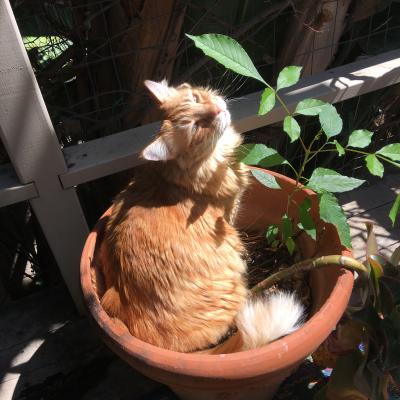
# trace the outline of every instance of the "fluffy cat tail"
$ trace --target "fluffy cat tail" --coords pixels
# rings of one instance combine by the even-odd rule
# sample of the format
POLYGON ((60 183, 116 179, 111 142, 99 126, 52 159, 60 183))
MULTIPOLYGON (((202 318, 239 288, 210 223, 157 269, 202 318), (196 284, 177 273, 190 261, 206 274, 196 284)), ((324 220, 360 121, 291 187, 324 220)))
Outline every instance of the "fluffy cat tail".
POLYGON ((255 348, 263 346, 272 341, 289 334, 301 327, 304 316, 304 308, 292 293, 278 292, 267 297, 248 300, 244 307, 239 313, 236 319, 238 332, 219 345, 207 351, 210 354, 223 354, 241 351, 255 348))

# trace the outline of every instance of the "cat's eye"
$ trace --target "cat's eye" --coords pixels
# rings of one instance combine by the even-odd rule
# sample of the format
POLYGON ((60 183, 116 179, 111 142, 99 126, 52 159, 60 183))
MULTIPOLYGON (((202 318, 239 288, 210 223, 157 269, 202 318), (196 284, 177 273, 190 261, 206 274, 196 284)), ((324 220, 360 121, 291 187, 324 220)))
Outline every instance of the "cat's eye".
POLYGON ((192 94, 193 98, 193 100, 195 103, 199 103, 199 96, 196 94, 192 94))
POLYGON ((195 132, 196 131, 198 127, 197 123, 193 123, 192 128, 192 132, 195 132))

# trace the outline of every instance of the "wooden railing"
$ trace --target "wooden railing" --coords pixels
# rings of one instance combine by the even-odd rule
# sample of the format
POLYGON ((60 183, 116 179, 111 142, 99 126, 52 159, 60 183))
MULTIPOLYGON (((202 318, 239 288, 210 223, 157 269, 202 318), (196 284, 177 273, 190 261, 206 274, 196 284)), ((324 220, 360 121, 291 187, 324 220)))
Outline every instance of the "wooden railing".
MULTIPOLYGON (((70 292, 80 310, 82 306, 79 285, 79 261, 82 248, 88 232, 88 227, 75 191, 77 185, 133 167, 142 161, 136 156, 155 134, 159 125, 155 123, 124 131, 110 136, 62 149, 58 141, 26 52, 8 0, 0 0, 0 137, 8 152, 12 165, 0 166, 0 207, 22 201, 29 201, 38 219, 70 292)), ((392 85, 400 82, 400 49, 364 59, 301 80, 295 87, 281 94, 290 109, 300 100, 307 97, 317 98, 335 103, 392 85)), ((280 106, 276 106, 270 113, 261 117, 257 115, 260 93, 256 92, 233 104, 231 110, 233 122, 237 130, 243 133, 282 120, 286 114, 280 106)))

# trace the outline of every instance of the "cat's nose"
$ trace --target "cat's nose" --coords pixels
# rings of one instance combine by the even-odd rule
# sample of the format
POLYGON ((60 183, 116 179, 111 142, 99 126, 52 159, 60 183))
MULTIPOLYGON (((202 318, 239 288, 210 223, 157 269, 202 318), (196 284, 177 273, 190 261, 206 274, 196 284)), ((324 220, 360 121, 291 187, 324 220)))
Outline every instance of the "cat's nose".
POLYGON ((221 105, 216 105, 214 106, 215 112, 216 116, 217 115, 223 111, 222 107, 219 106, 221 105))
POLYGON ((217 97, 215 100, 216 100, 214 104, 215 104, 218 109, 221 110, 218 112, 226 111, 227 109, 226 103, 220 98, 217 97))

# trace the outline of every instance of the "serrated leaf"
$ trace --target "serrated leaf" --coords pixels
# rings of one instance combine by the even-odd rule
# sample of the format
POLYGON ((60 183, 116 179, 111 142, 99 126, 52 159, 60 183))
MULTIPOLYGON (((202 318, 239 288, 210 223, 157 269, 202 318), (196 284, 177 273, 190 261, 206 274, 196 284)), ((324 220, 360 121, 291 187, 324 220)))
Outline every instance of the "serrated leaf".
POLYGON ((311 212, 311 201, 309 198, 305 198, 303 202, 299 207, 299 216, 300 222, 298 223, 298 227, 303 230, 314 240, 316 240, 316 229, 315 224, 310 212, 311 212))
POLYGON ((263 92, 261 97, 260 104, 258 112, 258 115, 264 115, 270 111, 271 111, 275 104, 276 99, 274 90, 270 88, 266 88, 263 92))
POLYGON ((266 237, 268 245, 272 245, 276 240, 279 231, 279 227, 276 225, 271 225, 267 228, 266 233, 266 237))
POLYGON ((280 71, 277 81, 277 91, 284 88, 289 87, 297 83, 300 77, 300 72, 301 74, 302 67, 298 66, 287 66, 280 71))
POLYGON ((316 168, 311 176, 307 185, 309 187, 317 192, 321 192, 325 191, 332 192, 344 192, 352 190, 358 187, 363 184, 366 180, 362 180, 345 176, 340 174, 334 170, 323 168, 316 168))
POLYGON ((363 129, 359 130, 356 130, 352 132, 349 138, 348 145, 350 147, 360 148, 364 148, 368 146, 371 143, 373 132, 363 129))
POLYGON ((240 146, 239 151, 240 161, 246 164, 251 165, 257 165, 262 167, 267 168, 278 165, 287 164, 287 160, 286 160, 274 149, 270 148, 263 144, 245 144, 240 146))
POLYGON ((383 177, 384 170, 384 166, 375 155, 376 154, 369 154, 369 155, 365 157, 366 166, 371 174, 376 176, 383 177))
POLYGON ((262 184, 267 187, 273 189, 278 189, 281 187, 280 186, 273 175, 271 175, 264 171, 256 170, 251 170, 252 175, 262 184))
POLYGON ((398 194, 397 194, 396 198, 393 204, 389 213, 389 218, 390 218, 392 222, 392 226, 394 226, 397 218, 400 214, 399 215, 400 209, 400 193, 398 194))
POLYGON ((339 204, 335 196, 331 193, 323 193, 319 195, 319 210, 321 219, 326 222, 333 224, 336 228, 342 245, 348 248, 351 248, 351 243, 350 228, 343 210, 339 204))
POLYGON ((322 128, 324 132, 328 138, 338 135, 342 131, 343 123, 342 119, 333 105, 327 104, 322 108, 322 110, 319 114, 319 120, 322 128))
POLYGON ((380 154, 392 160, 396 161, 400 161, 400 143, 393 143, 395 144, 390 144, 386 146, 385 146, 375 153, 380 154))
POLYGON ((257 70, 247 53, 237 41, 227 36, 219 34, 207 34, 196 36, 186 34, 186 36, 193 40, 195 44, 195 46, 202 50, 205 54, 223 65, 227 68, 241 75, 253 78, 260 81, 265 84, 266 83, 257 70))
POLYGON ((324 102, 320 100, 316 99, 308 98, 310 99, 305 99, 299 102, 296 107, 295 112, 296 113, 303 115, 311 116, 315 116, 319 114, 327 103, 324 102))
POLYGON ((287 133, 291 140, 291 143, 295 141, 300 137, 301 129, 296 119, 291 116, 286 116, 284 120, 283 130, 287 133))
POLYGON ((339 142, 338 142, 335 138, 334 143, 338 152, 339 156, 340 157, 345 154, 345 150, 344 149, 339 142))

